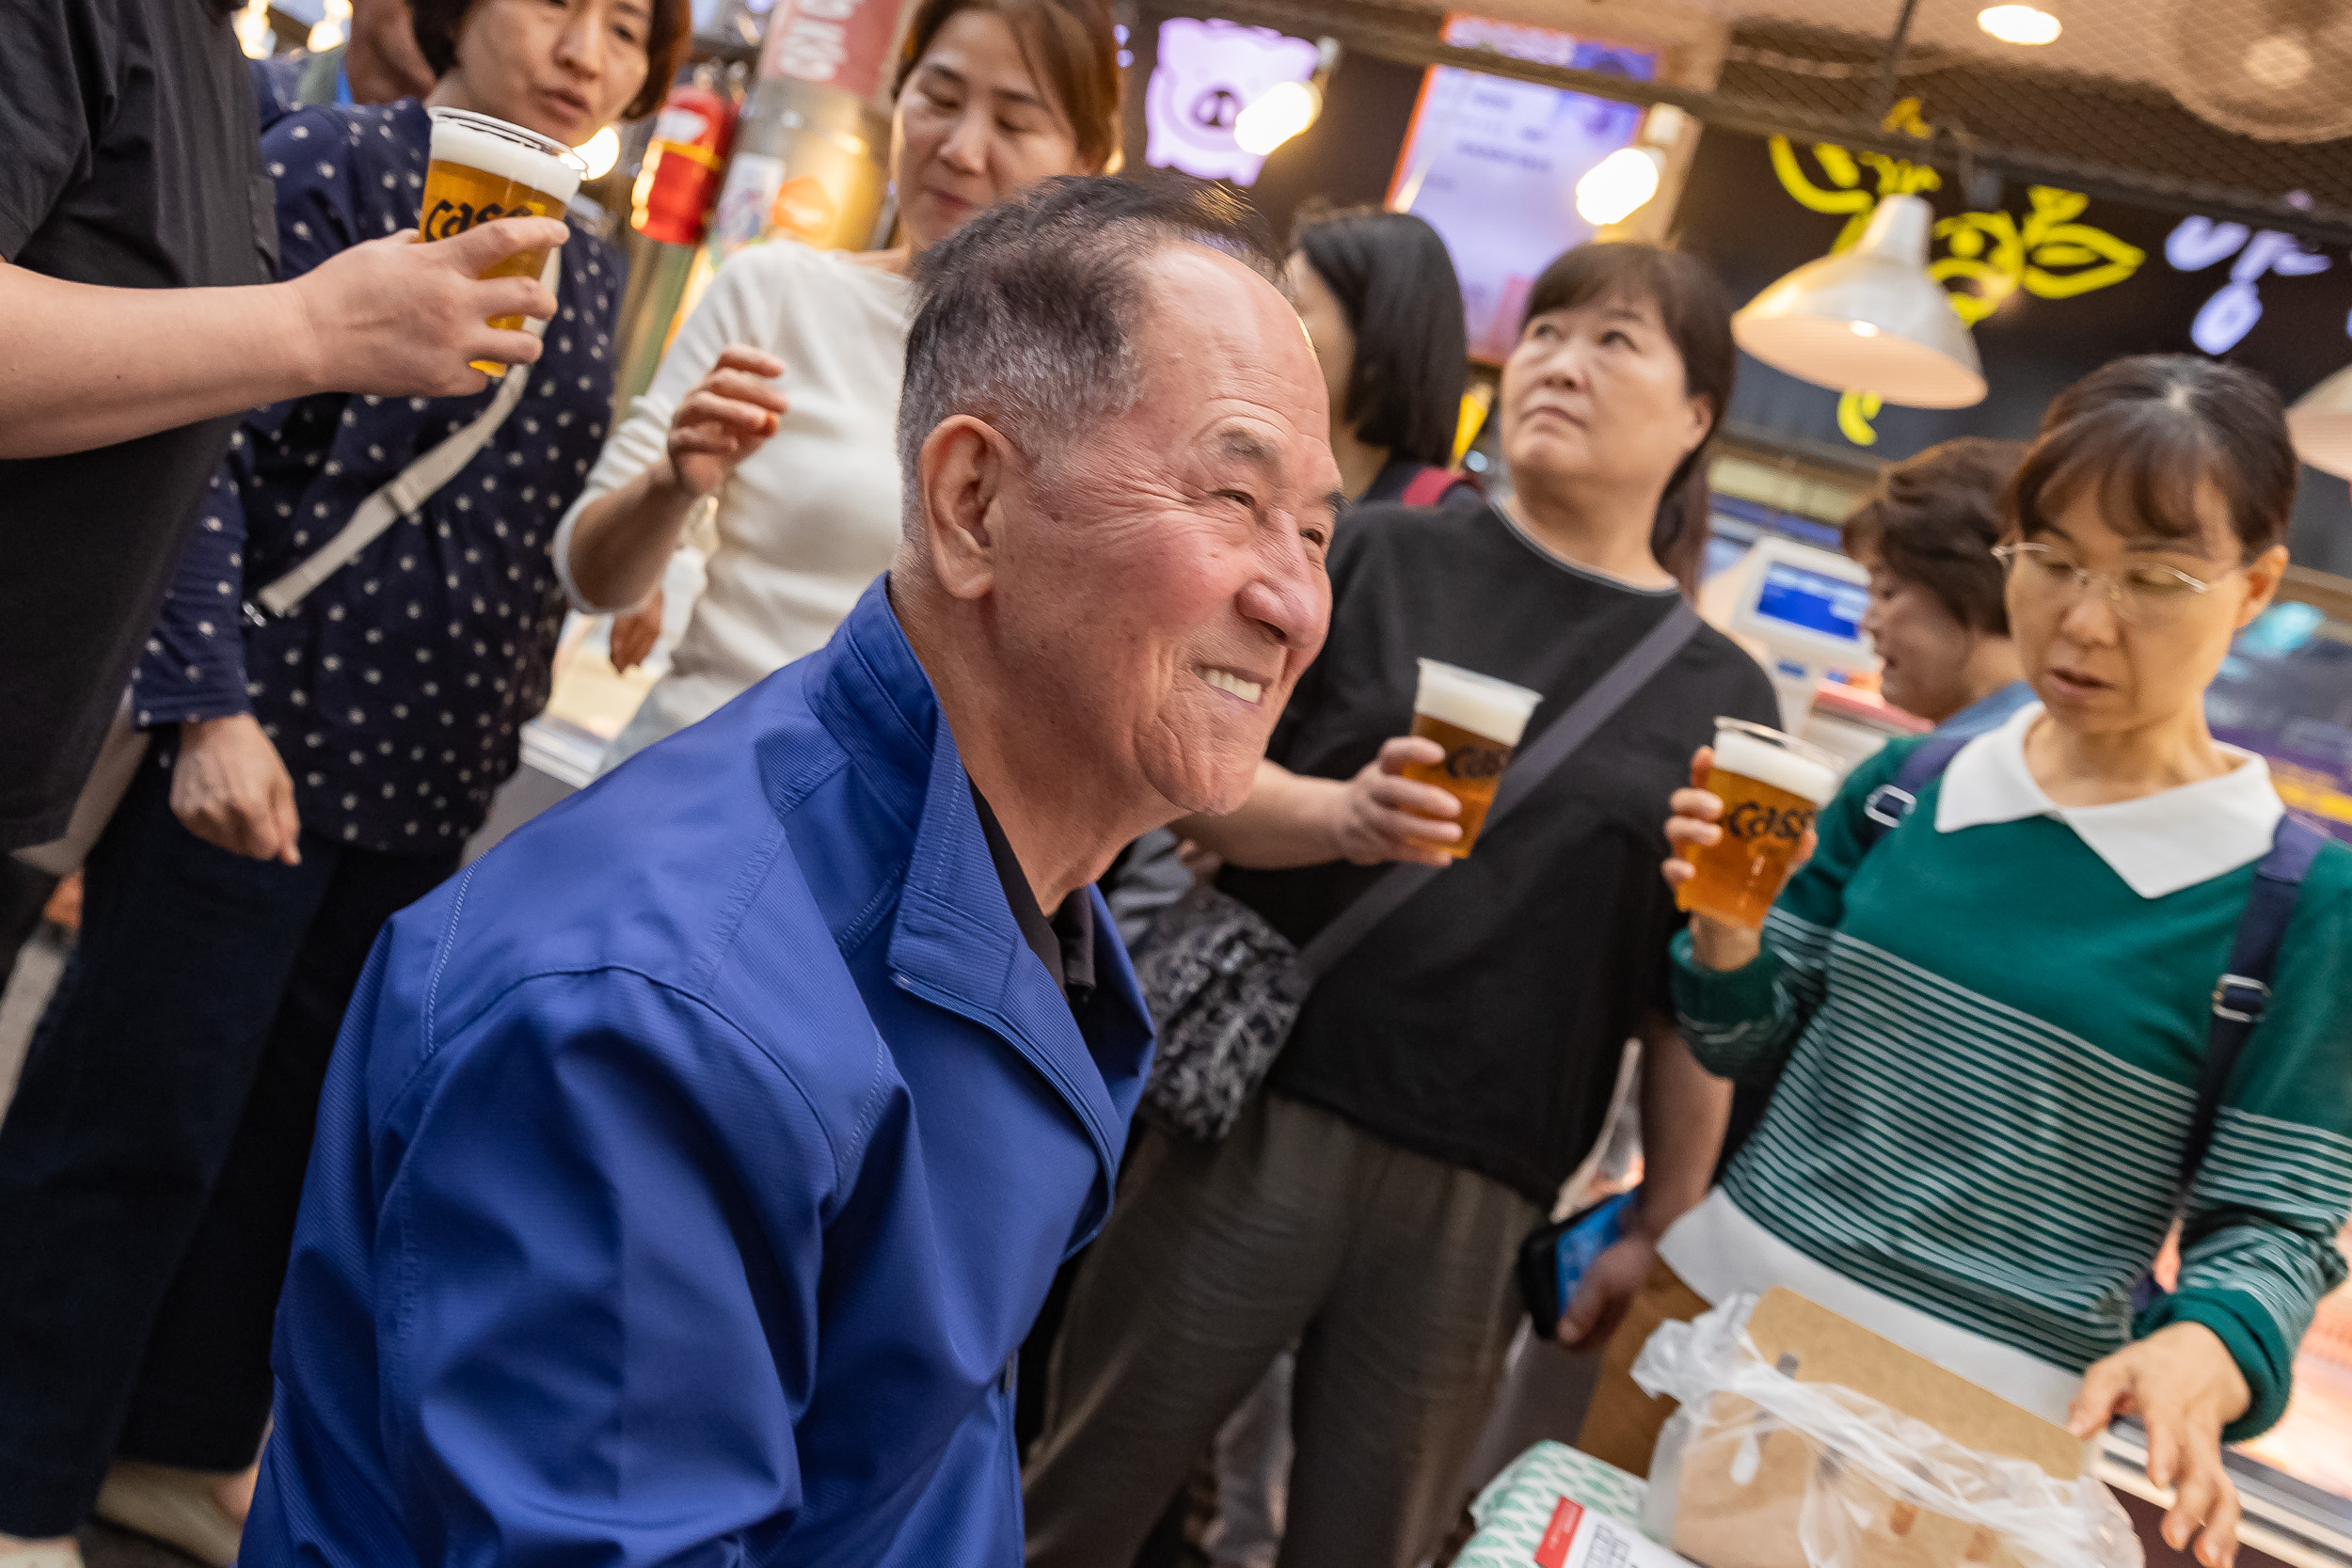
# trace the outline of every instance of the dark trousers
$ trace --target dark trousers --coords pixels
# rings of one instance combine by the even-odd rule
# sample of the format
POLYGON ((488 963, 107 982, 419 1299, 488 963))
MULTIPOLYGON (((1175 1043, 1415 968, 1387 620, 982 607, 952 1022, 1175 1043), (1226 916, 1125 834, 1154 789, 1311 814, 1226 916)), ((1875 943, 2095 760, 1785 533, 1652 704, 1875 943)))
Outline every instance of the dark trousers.
POLYGON ((1132 1561, 1187 1471, 1287 1346, 1298 1345, 1291 1417, 1295 1442, 1280 1563, 1286 1568, 1408 1568, 1428 1559, 1466 1498, 1463 1477, 1492 1404, 1521 1311, 1512 1279, 1518 1245, 1543 1216, 1534 1202, 1486 1177, 1397 1148, 1328 1112, 1277 1093, 1260 1093, 1221 1144, 1202 1145, 1145 1129, 1129 1152, 1113 1215, 1081 1264, 1053 1355, 1044 1428, 1025 1467, 1027 1568, 1100 1568, 1132 1561))
POLYGON ((167 755, 146 764, 87 863, 82 936, 35 1037, 0 1135, 0 1534, 40 1537, 70 1533, 85 1520, 115 1457, 232 1473, 256 1458, 271 1402, 270 1338, 326 1067, 342 1015, 381 923, 453 871, 457 857, 409 858, 358 850, 304 833, 298 868, 239 857, 196 839, 169 813, 167 755))

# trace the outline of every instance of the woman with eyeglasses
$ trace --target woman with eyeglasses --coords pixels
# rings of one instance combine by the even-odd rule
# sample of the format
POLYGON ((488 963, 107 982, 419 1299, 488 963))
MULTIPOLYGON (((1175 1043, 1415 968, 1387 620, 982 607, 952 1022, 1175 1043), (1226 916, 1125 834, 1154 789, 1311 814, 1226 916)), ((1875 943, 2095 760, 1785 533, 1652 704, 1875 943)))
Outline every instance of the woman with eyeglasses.
MULTIPOLYGON (((2269 604, 2284 570, 2296 464, 2274 390, 2246 372, 2204 358, 2145 356, 2110 364, 2058 395, 2005 499, 2006 609, 2023 672, 2040 700, 1951 752, 1937 777, 1905 769, 1920 740, 1899 742, 1855 771, 1819 819, 1819 845, 1756 934, 1695 914, 1676 947, 1673 985, 1685 1037, 1714 1072, 1780 1079, 1763 1120, 1715 1192, 1667 1233, 1645 1297, 1617 1342, 1584 1446, 1641 1467, 1663 1414, 1621 1375, 1647 1328, 1746 1291, 1785 1285, 2089 1439, 2124 1413, 2146 1424, 2151 1481, 2178 1489, 2163 1535, 2213 1568, 2234 1559, 2240 1508, 2219 1449, 2277 1421, 2315 1303, 2346 1274, 2333 1241, 2352 1205, 2352 997, 2339 978, 2352 942, 2352 851, 2289 824, 2261 758, 2213 739, 2202 699, 2234 636, 2269 604), (2238 1055, 2185 1196, 2181 1268, 2171 1293, 2134 1306, 2174 1218, 2220 980, 2247 949, 2237 944, 2258 876, 2279 871, 2274 846, 2317 851, 2290 899, 2261 1021, 2238 1055), (1882 835, 1868 815, 1896 816, 1899 778, 1915 800, 1882 835)), ((1674 796, 1668 881, 1693 874, 1679 853, 1717 840, 1721 800, 1698 786, 1674 796)))

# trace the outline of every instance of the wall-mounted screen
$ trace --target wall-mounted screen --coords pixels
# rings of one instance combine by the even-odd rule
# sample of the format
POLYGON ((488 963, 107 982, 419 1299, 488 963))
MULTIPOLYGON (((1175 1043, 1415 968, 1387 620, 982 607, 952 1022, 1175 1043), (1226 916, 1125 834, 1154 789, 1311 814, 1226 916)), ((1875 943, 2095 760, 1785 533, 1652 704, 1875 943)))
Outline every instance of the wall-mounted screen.
MULTIPOLYGON (((1461 279, 1472 357, 1499 363, 1517 339, 1519 311, 1534 279, 1554 257, 1589 238, 1594 230, 1575 211, 1574 186, 1593 166, 1635 139, 1642 110, 1634 105, 1451 67, 1432 67, 1425 74, 1411 127, 1392 178, 1388 204, 1425 218, 1444 236, 1461 279)), ((1657 67, 1654 54, 1477 17, 1449 16, 1444 40, 1459 47, 1486 47, 1513 56, 1647 80, 1657 67)))

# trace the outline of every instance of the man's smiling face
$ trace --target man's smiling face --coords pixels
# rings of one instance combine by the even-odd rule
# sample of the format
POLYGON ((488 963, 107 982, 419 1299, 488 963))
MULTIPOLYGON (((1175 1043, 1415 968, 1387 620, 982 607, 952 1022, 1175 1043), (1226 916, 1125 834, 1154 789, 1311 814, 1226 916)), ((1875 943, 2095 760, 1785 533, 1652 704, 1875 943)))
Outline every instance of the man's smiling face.
POLYGON ((1052 460, 1027 471, 1020 506, 1046 526, 1008 529, 994 578, 998 633, 1039 688, 1035 719, 1060 730, 1054 741, 1100 757, 1114 787, 1147 786, 1178 813, 1232 811, 1245 800, 1276 719, 1327 631, 1329 589, 1324 564, 1342 499, 1330 450, 1323 377, 1294 309, 1263 277, 1204 245, 1168 244, 1140 265, 1147 309, 1133 336, 1141 392, 1133 408, 1095 422, 1052 460))

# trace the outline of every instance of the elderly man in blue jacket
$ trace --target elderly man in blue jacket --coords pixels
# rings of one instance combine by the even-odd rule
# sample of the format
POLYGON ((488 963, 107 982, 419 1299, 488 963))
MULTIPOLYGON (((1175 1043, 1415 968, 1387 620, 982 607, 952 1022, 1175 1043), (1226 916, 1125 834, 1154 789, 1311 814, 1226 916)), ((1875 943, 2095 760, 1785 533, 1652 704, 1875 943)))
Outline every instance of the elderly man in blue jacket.
POLYGON ((278 1329, 276 1423, 240 1560, 262 1564, 795 1564, 1015 1568, 1023 1550, 1010 1396, 1012 1359, 1059 1263, 1101 1224, 1151 1046, 1150 1022, 1093 881, 1123 843, 1182 814, 1238 805, 1293 684, 1321 646, 1329 607, 1323 560, 1339 503, 1320 372, 1266 257, 1240 241, 1211 196, 1085 179, 981 214, 923 259, 899 424, 907 529, 901 552, 828 644, 534 823, 387 927, 347 1020, 327 1086, 278 1329))

